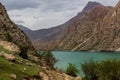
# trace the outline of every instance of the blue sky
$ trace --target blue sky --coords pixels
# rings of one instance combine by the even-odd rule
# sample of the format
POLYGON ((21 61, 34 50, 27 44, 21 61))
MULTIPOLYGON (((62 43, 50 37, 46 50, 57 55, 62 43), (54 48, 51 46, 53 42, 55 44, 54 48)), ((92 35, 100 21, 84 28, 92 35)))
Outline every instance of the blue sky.
POLYGON ((6 7, 8 11, 8 15, 9 14, 11 19, 16 23, 27 27, 33 30, 41 29, 46 28, 53 27, 64 23, 73 17, 83 9, 88 2, 89 1, 95 1, 100 3, 106 6, 115 6, 115 4, 120 0, 0 0, 0 2, 2 2, 6 7))

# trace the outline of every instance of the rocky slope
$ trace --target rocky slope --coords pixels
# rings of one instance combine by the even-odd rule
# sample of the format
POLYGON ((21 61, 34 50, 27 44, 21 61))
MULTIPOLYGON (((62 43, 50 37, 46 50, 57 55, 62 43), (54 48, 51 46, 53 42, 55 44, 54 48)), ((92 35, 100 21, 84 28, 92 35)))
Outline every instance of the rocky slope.
POLYGON ((103 19, 98 26, 101 28, 99 29, 98 33, 93 37, 94 41, 96 37, 97 38, 99 39, 97 43, 96 41, 96 45, 94 45, 93 49, 97 50, 101 50, 105 51, 103 50, 108 51, 120 51, 119 48, 120 50, 120 45, 119 40, 120 42, 120 36, 119 38, 120 34, 120 0, 117 5, 112 9, 108 12, 108 13, 103 19))
POLYGON ((58 49, 63 50, 69 50, 73 51, 78 50, 87 50, 104 51, 120 51, 120 43, 119 45, 120 37, 119 39, 120 31, 120 18, 119 20, 120 14, 120 2, 118 2, 118 3, 114 8, 108 7, 106 7, 102 5, 97 6, 83 15, 83 16, 80 20, 76 20, 73 25, 70 25, 68 30, 67 28, 68 33, 64 39, 62 39, 62 40, 58 46, 58 49))
MULTIPOLYGON (((80 12, 76 17, 78 18, 75 18, 73 22, 69 25, 68 29, 66 29, 67 35, 66 33, 64 38, 63 38, 58 46, 58 49, 63 50, 88 50, 88 47, 87 49, 83 48, 79 48, 82 47, 89 46, 89 47, 91 46, 92 47, 91 43, 90 43, 85 45, 85 43, 89 41, 96 32, 98 30, 100 30, 98 29, 101 27, 95 26, 99 24, 99 23, 107 13, 109 10, 109 8, 105 6, 104 6, 101 4, 96 4, 96 2, 89 2, 85 8, 83 10, 81 13, 81 15, 79 18, 78 15, 80 15, 80 12), (89 7, 91 5, 95 5, 93 6, 88 10, 86 8, 87 6, 89 7), (88 11, 85 12, 85 10, 86 10, 88 11), (83 13, 84 12, 84 15, 83 13)), ((93 42, 92 42, 93 45, 95 43, 93 42)), ((98 39, 97 37, 96 39, 98 39)))

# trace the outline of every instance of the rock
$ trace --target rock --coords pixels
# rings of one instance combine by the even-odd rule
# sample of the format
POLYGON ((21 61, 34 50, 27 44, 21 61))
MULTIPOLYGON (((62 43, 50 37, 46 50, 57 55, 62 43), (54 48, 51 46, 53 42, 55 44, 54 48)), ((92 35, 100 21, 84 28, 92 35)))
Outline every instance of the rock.
POLYGON ((34 64, 32 63, 26 63, 26 65, 30 66, 34 66, 34 64))
POLYGON ((39 72, 39 75, 43 77, 43 80, 49 80, 49 79, 48 75, 42 72, 39 72))
POLYGON ((0 56, 2 56, 2 53, 0 53, 0 56))
POLYGON ((97 52, 97 50, 90 50, 90 52, 97 52))
POLYGON ((25 71, 28 69, 24 68, 22 69, 25 71))
POLYGON ((64 74, 64 79, 67 80, 74 80, 74 78, 68 75, 64 74))
POLYGON ((2 52, 1 51, 0 56, 2 56, 6 59, 10 61, 15 61, 16 58, 15 57, 13 54, 9 54, 4 52, 2 52))
POLYGON ((120 48, 119 48, 114 51, 116 52, 120 52, 120 48))
POLYGON ((42 77, 38 75, 33 75, 35 76, 26 77, 22 80, 43 80, 43 78, 42 77))
POLYGON ((4 48, 12 52, 18 53, 18 55, 21 51, 18 46, 13 43, 5 41, 0 41, 0 45, 4 48))
POLYGON ((9 76, 15 80, 17 79, 17 76, 14 74, 9 74, 11 75, 9 76))
POLYGON ((76 80, 82 80, 82 77, 79 76, 74 79, 76 80))

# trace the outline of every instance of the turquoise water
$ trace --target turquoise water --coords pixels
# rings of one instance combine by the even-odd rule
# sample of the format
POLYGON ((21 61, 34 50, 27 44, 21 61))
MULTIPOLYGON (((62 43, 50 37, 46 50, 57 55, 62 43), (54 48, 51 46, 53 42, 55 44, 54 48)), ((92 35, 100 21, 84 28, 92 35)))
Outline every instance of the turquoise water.
POLYGON ((72 52, 58 51, 54 51, 52 52, 54 56, 58 59, 58 61, 55 65, 56 68, 57 66, 57 68, 62 70, 65 71, 68 65, 68 63, 72 63, 76 65, 76 67, 80 70, 80 74, 79 75, 83 76, 83 74, 81 68, 81 64, 85 62, 85 61, 89 61, 91 59, 96 61, 100 61, 108 59, 120 59, 120 53, 110 52, 92 52, 94 53, 90 52, 81 52, 83 51, 76 52, 72 52))

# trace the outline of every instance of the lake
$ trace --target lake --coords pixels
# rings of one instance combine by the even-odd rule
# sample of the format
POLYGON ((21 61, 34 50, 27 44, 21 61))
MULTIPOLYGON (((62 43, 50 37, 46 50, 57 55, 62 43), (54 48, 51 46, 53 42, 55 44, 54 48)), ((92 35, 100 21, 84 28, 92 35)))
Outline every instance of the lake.
POLYGON ((72 52, 58 51, 54 51, 52 52, 53 54, 56 58, 57 60, 58 58, 58 62, 55 64, 55 68, 56 66, 57 68, 62 70, 65 71, 66 70, 69 63, 75 64, 78 69, 80 70, 80 74, 78 75, 84 76, 81 69, 81 65, 79 64, 85 63, 83 62, 88 61, 92 59, 92 60, 97 61, 102 61, 108 59, 120 59, 120 53, 114 52, 88 52, 82 51, 76 52, 72 52))

